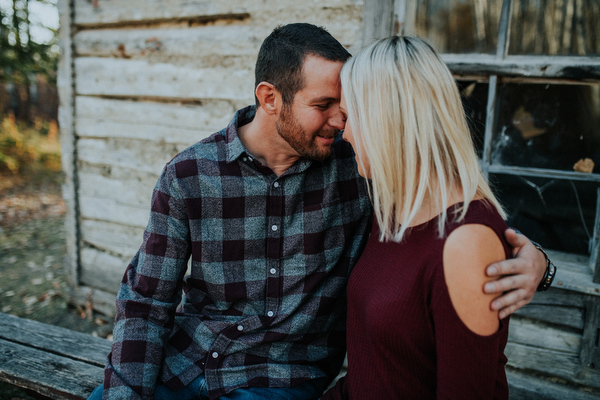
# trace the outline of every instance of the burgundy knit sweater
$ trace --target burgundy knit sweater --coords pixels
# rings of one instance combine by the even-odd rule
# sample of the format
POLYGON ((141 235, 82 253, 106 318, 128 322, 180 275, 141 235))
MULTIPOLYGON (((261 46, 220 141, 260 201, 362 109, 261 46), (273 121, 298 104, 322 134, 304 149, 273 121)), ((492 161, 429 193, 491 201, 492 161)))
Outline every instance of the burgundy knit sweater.
MULTIPOLYGON (((341 379, 334 388, 323 396, 323 400, 340 399, 508 399, 508 389, 504 368, 507 360, 503 353, 508 336, 508 319, 501 320, 499 331, 490 336, 481 336, 470 331, 459 318, 451 302, 445 281, 442 261, 445 239, 438 236, 436 219, 411 229, 401 243, 379 242, 379 229, 375 222, 370 238, 362 256, 352 272, 348 286, 348 308, 347 339, 349 367, 346 377, 341 379)), ((505 223, 496 211, 481 201, 475 201, 470 204, 465 220, 461 224, 471 223, 483 224, 493 229, 503 243, 507 259, 512 253, 504 238, 505 223)), ((447 235, 460 225, 449 222, 446 226, 447 235)), ((449 219, 453 215, 451 207, 448 211, 449 219)))

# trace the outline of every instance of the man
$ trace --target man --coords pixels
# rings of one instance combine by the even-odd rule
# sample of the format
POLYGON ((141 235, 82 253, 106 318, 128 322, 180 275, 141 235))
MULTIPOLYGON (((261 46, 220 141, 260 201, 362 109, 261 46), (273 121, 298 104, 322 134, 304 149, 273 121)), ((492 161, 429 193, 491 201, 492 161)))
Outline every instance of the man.
MULTIPOLYGON (((239 110, 227 128, 181 152, 165 167, 153 194, 150 218, 141 248, 126 270, 118 296, 113 346, 106 365, 103 398, 108 399, 142 398, 279 399, 316 399, 340 369, 345 349, 345 287, 350 270, 360 255, 369 231, 372 211, 365 182, 358 174, 350 145, 336 138, 345 123, 339 110, 340 92, 339 72, 349 54, 326 30, 307 24, 293 24, 275 29, 262 45, 256 65, 256 106, 239 110), (190 275, 183 279, 191 256, 190 275), (185 296, 176 314, 183 288, 185 296)), ((496 275, 516 274, 491 283, 490 291, 510 291, 491 306, 509 313, 530 300, 545 269, 545 260, 525 238, 511 233, 511 242, 518 247, 521 257, 492 266, 496 275)), ((103 388, 98 388, 91 397, 98 398, 103 388)))

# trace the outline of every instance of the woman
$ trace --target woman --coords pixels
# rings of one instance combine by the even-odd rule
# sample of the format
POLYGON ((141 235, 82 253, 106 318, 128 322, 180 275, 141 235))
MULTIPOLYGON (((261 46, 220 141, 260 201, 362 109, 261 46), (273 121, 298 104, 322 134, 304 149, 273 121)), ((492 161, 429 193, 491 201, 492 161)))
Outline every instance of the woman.
POLYGON ((348 119, 343 137, 354 146, 360 174, 369 180, 375 213, 372 233, 363 255, 351 274, 348 286, 348 373, 322 398, 379 399, 469 399, 508 398, 508 391, 504 367, 506 359, 503 353, 508 333, 508 319, 499 321, 497 312, 489 309, 491 298, 481 289, 488 280, 484 272, 485 266, 511 256, 511 250, 504 240, 504 213, 481 173, 455 83, 447 67, 433 48, 421 39, 410 37, 392 37, 373 44, 348 61, 341 72, 342 92, 341 110, 348 119))

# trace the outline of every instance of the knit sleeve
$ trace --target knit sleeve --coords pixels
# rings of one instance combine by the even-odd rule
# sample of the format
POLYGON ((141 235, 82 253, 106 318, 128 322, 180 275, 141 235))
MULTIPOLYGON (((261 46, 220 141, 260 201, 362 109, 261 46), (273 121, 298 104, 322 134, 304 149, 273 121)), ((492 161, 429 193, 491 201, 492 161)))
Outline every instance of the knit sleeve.
POLYGON ((508 399, 508 390, 504 368, 507 360, 503 353, 508 334, 508 318, 500 321, 500 326, 497 332, 488 336, 482 336, 473 332, 465 325, 457 314, 452 304, 444 279, 443 270, 435 275, 431 296, 431 314, 433 321, 435 333, 437 361, 437 399, 508 399))

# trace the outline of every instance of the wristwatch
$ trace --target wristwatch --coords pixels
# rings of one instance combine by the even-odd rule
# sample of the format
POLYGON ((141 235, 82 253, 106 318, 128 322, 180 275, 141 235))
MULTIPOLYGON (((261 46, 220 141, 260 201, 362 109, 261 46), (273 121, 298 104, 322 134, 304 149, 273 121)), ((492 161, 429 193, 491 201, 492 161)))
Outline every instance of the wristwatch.
POLYGON ((548 290, 552 283, 556 274, 557 269, 550 259, 547 254, 544 250, 538 243, 532 242, 535 247, 543 254, 546 260, 546 270, 543 278, 538 286, 537 291, 544 291, 548 290))

